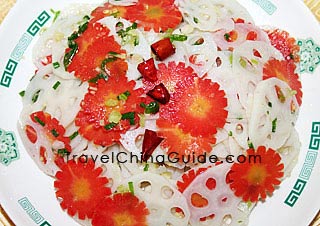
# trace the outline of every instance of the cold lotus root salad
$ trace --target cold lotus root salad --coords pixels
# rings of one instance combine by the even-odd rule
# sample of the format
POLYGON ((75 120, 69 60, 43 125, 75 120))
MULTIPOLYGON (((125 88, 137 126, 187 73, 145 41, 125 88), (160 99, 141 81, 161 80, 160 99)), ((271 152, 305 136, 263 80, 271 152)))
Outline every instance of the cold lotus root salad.
POLYGON ((285 178, 289 176, 296 163, 300 147, 299 137, 294 127, 302 100, 301 84, 298 73, 299 47, 287 31, 275 28, 258 27, 244 7, 235 1, 209 0, 111 0, 97 7, 90 5, 72 5, 55 17, 52 26, 42 33, 33 50, 33 60, 37 70, 22 95, 23 107, 20 119, 21 135, 28 152, 40 169, 53 178, 56 195, 62 209, 82 225, 105 226, 207 226, 243 226, 249 224, 249 216, 255 205, 268 205, 260 201, 272 198, 273 193, 285 178))

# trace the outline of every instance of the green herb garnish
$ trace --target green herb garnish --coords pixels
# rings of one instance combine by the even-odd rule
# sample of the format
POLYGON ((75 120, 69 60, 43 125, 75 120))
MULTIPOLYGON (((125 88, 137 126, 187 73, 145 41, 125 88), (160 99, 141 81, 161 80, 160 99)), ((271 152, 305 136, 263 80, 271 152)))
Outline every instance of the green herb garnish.
POLYGON ((129 91, 125 91, 125 92, 117 96, 118 101, 119 100, 123 100, 126 101, 130 95, 130 92, 129 91))
POLYGON ((32 97, 32 101, 33 103, 37 102, 39 95, 39 94, 41 90, 39 90, 35 92, 32 97))
POLYGON ((149 169, 149 164, 146 164, 143 170, 146 171, 150 170, 149 169))
POLYGON ((277 122, 277 118, 275 118, 272 122, 272 132, 275 133, 276 132, 277 122))
POLYGON ((80 134, 78 133, 80 132, 76 131, 71 135, 69 136, 70 140, 72 140, 80 134))
POLYGON ((176 41, 186 41, 188 37, 185 35, 174 34, 170 35, 170 40, 171 42, 176 41))
POLYGON ((136 123, 134 122, 135 116, 135 112, 129 112, 122 114, 122 115, 121 119, 124 120, 128 119, 130 123, 130 125, 134 125, 136 123))
POLYGON ((25 95, 25 91, 24 90, 20 92, 19 91, 19 95, 22 97, 26 96, 25 95))
POLYGON ((145 108, 145 113, 148 114, 155 114, 159 111, 159 107, 160 107, 158 102, 156 101, 152 101, 154 102, 150 102, 147 106, 145 103, 141 103, 140 106, 143 108, 145 108))
POLYGON ((57 150, 57 154, 61 156, 62 157, 63 157, 68 154, 70 153, 67 149, 63 148, 65 149, 59 149, 57 150))
POLYGON ((59 135, 59 133, 54 129, 52 129, 51 132, 54 137, 58 137, 59 135))
POLYGON ((54 14, 53 23, 55 22, 61 13, 61 11, 57 10, 59 11, 56 11, 52 9, 50 9, 51 13, 53 13, 54 14))
POLYGON ((129 190, 132 195, 134 195, 134 189, 133 182, 128 182, 129 190))
POLYGON ((113 122, 111 123, 110 123, 104 126, 104 127, 106 130, 110 130, 116 126, 118 124, 113 122))
POLYGON ((61 82, 59 81, 57 81, 53 86, 52 88, 55 90, 60 86, 61 82))
POLYGON ((39 123, 40 125, 44 127, 45 125, 45 124, 39 117, 35 116, 34 117, 35 121, 39 123))
POLYGON ((54 69, 56 69, 60 67, 60 63, 58 62, 54 62, 53 65, 54 69))
POLYGON ((90 79, 90 80, 87 81, 90 83, 98 83, 96 82, 100 79, 104 79, 107 80, 108 78, 108 76, 102 73, 99 74, 95 77, 90 79))
POLYGON ((193 20, 197 25, 199 23, 199 19, 195 17, 194 16, 193 20))

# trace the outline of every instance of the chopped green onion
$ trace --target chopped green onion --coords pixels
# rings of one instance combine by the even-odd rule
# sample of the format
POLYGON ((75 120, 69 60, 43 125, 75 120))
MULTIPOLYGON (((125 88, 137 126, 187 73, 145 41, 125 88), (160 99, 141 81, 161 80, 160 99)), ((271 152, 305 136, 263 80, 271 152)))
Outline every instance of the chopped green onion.
POLYGON ((123 28, 124 26, 123 22, 117 22, 116 25, 117 28, 123 28))
POLYGON ((35 116, 34 117, 35 121, 39 123, 40 125, 44 127, 45 125, 45 124, 39 117, 35 116))
POLYGON ((272 132, 275 133, 276 132, 277 122, 277 118, 275 118, 272 122, 272 132))
POLYGON ((69 136, 70 140, 72 140, 80 134, 78 133, 80 132, 76 131, 71 135, 69 136))
POLYGON ((39 90, 35 92, 32 97, 32 101, 33 103, 37 102, 39 95, 39 94, 41 90, 39 90))
POLYGON ((54 69, 56 69, 60 67, 60 63, 58 62, 54 62, 53 65, 54 69))
POLYGON ((129 91, 125 91, 125 92, 117 96, 118 101, 119 100, 123 100, 126 101, 130 95, 130 92, 129 91))
POLYGON ((78 45, 76 44, 75 43, 72 49, 70 46, 71 50, 65 54, 63 62, 64 62, 64 66, 66 70, 69 65, 70 65, 73 58, 77 52, 78 48, 78 45))
POLYGON ((52 9, 50 9, 51 13, 53 13, 54 14, 53 23, 55 22, 61 13, 61 11, 57 10, 59 11, 56 11, 52 9))
POLYGON ((59 135, 59 133, 54 129, 52 129, 51 132, 54 137, 58 137, 59 135))
POLYGON ((226 41, 230 40, 230 34, 229 33, 225 33, 224 36, 224 37, 226 41))
POLYGON ((99 74, 95 77, 87 81, 90 83, 96 83, 99 79, 103 79, 107 80, 108 78, 108 76, 101 73, 99 74))
POLYGON ((24 90, 20 92, 19 91, 19 95, 22 97, 26 96, 25 95, 25 91, 24 90))
POLYGON ((55 90, 60 86, 61 82, 59 81, 57 81, 53 86, 52 88, 55 90))
POLYGON ((120 119, 124 120, 128 119, 130 123, 130 125, 134 125, 135 124, 134 120, 135 116, 135 112, 128 112, 123 114, 122 113, 122 118, 120 119))
POLYGON ((116 123, 112 123, 114 122, 110 123, 104 126, 104 127, 106 130, 110 130, 116 126, 118 124, 116 123))
POLYGON ((254 149, 253 143, 252 142, 248 140, 248 146, 250 149, 254 149))
POLYGON ((63 148, 65 149, 58 149, 57 151, 58 155, 62 156, 60 157, 64 157, 64 156, 70 153, 67 149, 63 148))
POLYGON ((268 102, 268 105, 271 109, 272 107, 272 103, 270 102, 268 102))
POLYGON ((233 134, 232 130, 231 132, 230 130, 228 133, 229 136, 232 136, 233 134))
POLYGON ((174 34, 170 35, 170 39, 171 43, 173 41, 186 41, 188 37, 185 35, 174 34))
POLYGON ((199 23, 199 19, 195 17, 194 16, 193 20, 197 25, 199 23))
POLYGON ((148 114, 155 114, 159 111, 159 107, 160 107, 158 102, 156 101, 152 101, 154 102, 150 102, 147 106, 145 103, 141 103, 140 106, 143 108, 145 108, 145 113, 148 114))
POLYGON ((149 169, 149 164, 146 164, 143 170, 146 171, 150 170, 149 169))
POLYGON ((134 189, 133 182, 128 182, 129 188, 130 193, 133 195, 134 195, 134 189))

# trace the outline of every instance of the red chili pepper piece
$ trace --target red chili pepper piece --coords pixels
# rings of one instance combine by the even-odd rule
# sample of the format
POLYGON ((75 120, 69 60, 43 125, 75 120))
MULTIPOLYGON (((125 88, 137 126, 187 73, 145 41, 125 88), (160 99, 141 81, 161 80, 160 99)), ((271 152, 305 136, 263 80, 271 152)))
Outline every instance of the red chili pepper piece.
POLYGON ((158 80, 157 75, 157 70, 154 63, 154 59, 152 58, 149 59, 137 65, 139 66, 137 68, 145 80, 152 82, 156 82, 158 80))
POLYGON ((170 40, 170 38, 165 38, 157 42, 152 44, 151 47, 152 52, 156 55, 159 60, 162 61, 164 60, 175 53, 175 48, 172 44, 170 40))
POLYGON ((168 103, 170 99, 170 95, 167 89, 164 85, 165 84, 161 83, 160 84, 155 86, 154 89, 151 90, 147 92, 147 95, 154 99, 162 104, 164 104, 168 103))
POLYGON ((143 161, 147 161, 150 157, 158 145, 162 142, 163 138, 159 137, 155 131, 150 130, 146 129, 145 132, 142 147, 142 159, 143 161))

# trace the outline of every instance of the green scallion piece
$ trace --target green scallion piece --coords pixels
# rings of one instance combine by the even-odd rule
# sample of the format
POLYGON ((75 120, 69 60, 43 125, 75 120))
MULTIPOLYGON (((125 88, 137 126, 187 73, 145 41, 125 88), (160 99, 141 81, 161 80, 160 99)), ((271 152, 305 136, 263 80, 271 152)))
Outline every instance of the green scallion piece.
POLYGON ((130 125, 134 125, 135 124, 134 120, 135 116, 135 112, 128 112, 123 114, 122 113, 122 118, 120 119, 124 120, 128 119, 130 123, 130 125))
POLYGON ((130 95, 130 92, 129 91, 125 91, 125 92, 117 96, 118 101, 119 100, 123 100, 126 101, 130 95))
POLYGON ((58 149, 57 151, 58 155, 62 156, 60 157, 64 157, 64 156, 70 153, 67 149, 63 148, 65 149, 58 149))
POLYGON ((87 81, 90 83, 98 83, 96 82, 100 79, 104 79, 107 80, 108 76, 102 73, 99 74, 95 77, 87 81))
POLYGON ((39 123, 41 126, 45 126, 45 124, 39 117, 35 116, 34 117, 35 121, 39 123))
POLYGON ((56 69, 60 67, 60 63, 58 62, 54 62, 53 65, 54 69, 56 69))
POLYGON ((71 135, 69 136, 70 140, 72 140, 80 134, 78 133, 80 132, 76 131, 71 135))
POLYGON ((248 146, 250 149, 254 149, 253 143, 250 141, 248 141, 248 146))
MULTIPOLYGON (((145 107, 145 113, 148 114, 156 114, 159 110, 160 107, 158 102, 156 101, 152 101, 154 102, 151 102, 147 105, 143 104, 145 105, 144 109, 145 107)), ((143 107, 142 105, 141 107, 143 107)))
POLYGON ((55 22, 61 13, 61 11, 57 10, 59 11, 56 11, 52 9, 50 9, 51 13, 53 13, 54 14, 53 23, 55 22))
POLYGON ((19 91, 19 95, 22 97, 26 96, 25 95, 25 91, 24 90, 20 92, 19 91))
POLYGON ((37 102, 39 95, 39 94, 41 90, 39 90, 35 92, 32 97, 32 101, 33 103, 37 102))
POLYGON ((229 131, 228 134, 229 136, 233 136, 233 132, 231 131, 229 131))
POLYGON ((54 137, 58 137, 59 135, 59 133, 54 129, 52 129, 51 132, 54 137))
POLYGON ((59 81, 57 81, 53 86, 52 88, 55 90, 60 86, 61 82, 59 81))
POLYGON ((116 123, 112 123, 114 122, 110 123, 104 126, 104 127, 106 130, 110 130, 116 126, 118 124, 116 123))
POLYGON ((199 19, 195 17, 194 16, 193 20, 197 25, 199 23, 199 19))
POLYGON ((276 132, 277 122, 277 118, 275 118, 272 122, 272 132, 275 133, 276 132))
POLYGON ((174 34, 170 35, 170 39, 171 43, 173 41, 182 41, 180 42, 186 41, 188 37, 185 35, 174 34))
POLYGON ((149 164, 146 164, 143 170, 146 171, 150 170, 149 169, 149 164))
POLYGON ((129 190, 132 195, 134 195, 134 189, 133 182, 128 182, 129 190))
POLYGON ((268 105, 271 109, 272 107, 272 103, 270 102, 268 102, 268 105))

